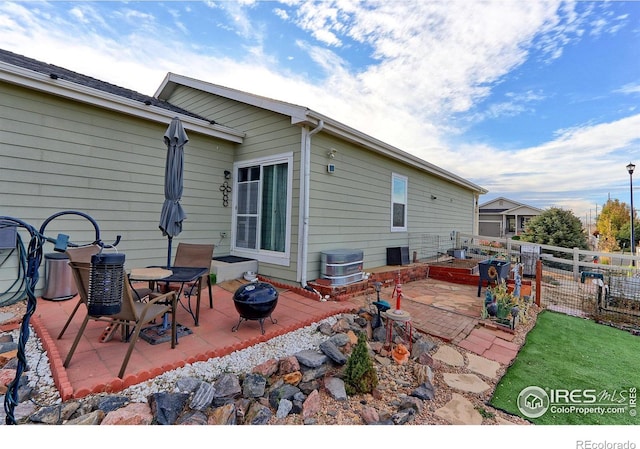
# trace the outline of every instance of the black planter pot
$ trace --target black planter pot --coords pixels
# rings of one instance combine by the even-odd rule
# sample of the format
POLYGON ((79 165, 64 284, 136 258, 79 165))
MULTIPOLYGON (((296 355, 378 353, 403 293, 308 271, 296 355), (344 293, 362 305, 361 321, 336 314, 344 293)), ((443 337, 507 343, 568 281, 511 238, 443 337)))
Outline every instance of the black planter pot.
POLYGON ((498 284, 503 280, 505 281, 509 278, 510 266, 510 262, 505 261, 488 259, 478 262, 479 274, 479 280, 477 296, 480 297, 481 290, 484 280, 489 284, 493 283, 498 284))
POLYGON ((249 320, 257 320, 260 324, 262 334, 265 334, 263 323, 266 318, 270 318, 273 324, 278 323, 270 316, 277 304, 279 294, 276 289, 271 284, 264 282, 252 282, 242 286, 235 291, 233 298, 235 307, 240 316, 239 322, 232 329, 233 332, 237 331, 242 321, 249 320))

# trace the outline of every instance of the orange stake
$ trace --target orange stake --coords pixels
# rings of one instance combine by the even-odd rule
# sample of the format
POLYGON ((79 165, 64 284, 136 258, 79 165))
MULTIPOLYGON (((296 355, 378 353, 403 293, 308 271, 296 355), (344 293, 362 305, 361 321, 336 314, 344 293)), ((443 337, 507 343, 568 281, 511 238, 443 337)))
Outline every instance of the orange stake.
POLYGON ((396 279, 394 291, 392 296, 392 300, 394 295, 396 296, 396 310, 401 310, 402 285, 401 285, 400 280, 400 276, 399 272, 396 278, 396 279))

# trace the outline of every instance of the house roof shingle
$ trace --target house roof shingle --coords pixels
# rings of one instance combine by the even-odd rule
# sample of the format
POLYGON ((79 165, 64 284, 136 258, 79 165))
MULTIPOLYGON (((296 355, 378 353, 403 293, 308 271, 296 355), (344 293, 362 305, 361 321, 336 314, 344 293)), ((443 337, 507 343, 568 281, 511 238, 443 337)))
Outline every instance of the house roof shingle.
POLYGON ((208 119, 176 106, 168 102, 122 87, 54 65, 29 58, 0 48, 0 61, 19 67, 47 75, 53 79, 63 79, 73 83, 119 96, 125 98, 161 108, 180 114, 189 116, 203 120, 208 121, 208 119))

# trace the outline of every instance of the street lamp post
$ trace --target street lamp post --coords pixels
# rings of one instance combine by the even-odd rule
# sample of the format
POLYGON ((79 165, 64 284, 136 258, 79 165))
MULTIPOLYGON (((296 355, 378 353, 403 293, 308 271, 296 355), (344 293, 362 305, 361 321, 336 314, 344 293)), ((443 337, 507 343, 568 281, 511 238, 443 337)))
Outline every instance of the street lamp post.
MULTIPOLYGON (((634 223, 634 217, 633 194, 633 187, 632 176, 635 168, 634 164, 630 162, 626 167, 627 170, 630 176, 630 214, 631 218, 630 229, 630 238, 631 252, 633 258, 635 255, 635 246, 634 223)), ((635 259, 632 259, 632 266, 635 266, 635 259)))

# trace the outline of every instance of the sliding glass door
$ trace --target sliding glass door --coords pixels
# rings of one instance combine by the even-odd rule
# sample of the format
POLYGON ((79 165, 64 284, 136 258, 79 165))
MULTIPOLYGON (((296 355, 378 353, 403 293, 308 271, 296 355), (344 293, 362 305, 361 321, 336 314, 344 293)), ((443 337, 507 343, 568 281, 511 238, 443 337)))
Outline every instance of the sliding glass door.
POLYGON ((234 250, 244 252, 253 253, 252 258, 264 259, 260 256, 280 258, 288 255, 288 244, 290 236, 289 222, 291 195, 291 157, 281 159, 272 159, 236 165, 236 206, 234 212, 234 250))

